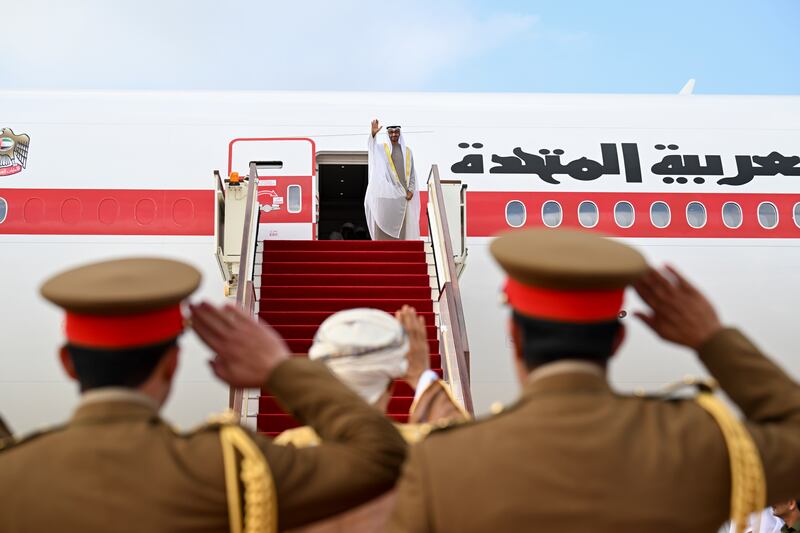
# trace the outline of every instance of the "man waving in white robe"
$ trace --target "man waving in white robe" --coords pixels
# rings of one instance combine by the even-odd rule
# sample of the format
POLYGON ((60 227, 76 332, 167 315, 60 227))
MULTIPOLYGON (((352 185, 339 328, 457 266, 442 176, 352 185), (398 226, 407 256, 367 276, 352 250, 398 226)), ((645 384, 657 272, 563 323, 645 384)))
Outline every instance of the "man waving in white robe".
POLYGON ((376 118, 371 125, 371 134, 368 141, 368 184, 365 200, 365 212, 370 235, 373 240, 417 240, 420 235, 419 225, 420 209, 419 191, 412 152, 405 142, 400 126, 388 126, 387 131, 388 139, 378 138, 377 135, 381 128, 376 118))

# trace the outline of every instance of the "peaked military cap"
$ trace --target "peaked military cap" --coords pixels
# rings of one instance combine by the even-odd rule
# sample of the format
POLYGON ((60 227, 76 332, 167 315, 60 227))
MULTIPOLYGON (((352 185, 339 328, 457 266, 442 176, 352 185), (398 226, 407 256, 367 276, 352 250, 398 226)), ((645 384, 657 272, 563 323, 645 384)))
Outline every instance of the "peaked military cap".
POLYGON ((491 243, 491 253, 508 275, 505 291, 510 305, 521 314, 537 318, 574 322, 594 322, 614 319, 621 310, 624 288, 646 272, 647 264, 642 255, 629 246, 589 232, 567 229, 528 229, 506 233, 491 243))
POLYGON ((118 349, 155 344, 175 337, 183 331, 183 318, 180 307, 180 302, 197 289, 201 279, 201 273, 189 264, 162 258, 129 258, 92 263, 60 273, 46 281, 41 288, 42 296, 66 311, 65 331, 68 341, 76 345, 94 348, 118 349))

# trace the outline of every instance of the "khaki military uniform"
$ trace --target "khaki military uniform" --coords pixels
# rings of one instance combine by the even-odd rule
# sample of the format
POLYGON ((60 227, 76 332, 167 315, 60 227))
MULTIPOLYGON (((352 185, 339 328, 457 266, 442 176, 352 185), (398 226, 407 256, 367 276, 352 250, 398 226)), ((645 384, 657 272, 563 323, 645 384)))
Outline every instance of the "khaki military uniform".
MULTIPOLYGON (((229 514, 219 424, 212 424, 190 433, 179 433, 160 417, 155 406, 133 391, 101 390, 90 394, 65 425, 26 439, 0 453, 0 529, 3 533, 57 531, 94 532, 121 531, 140 532, 229 531, 229 514)), ((307 449, 278 446, 258 435, 250 436, 267 461, 277 495, 278 520, 281 529, 300 525, 343 511, 382 493, 393 485, 405 454, 405 444, 389 422, 333 377, 322 364, 296 358, 279 365, 266 385, 291 411, 294 416, 314 426, 325 439, 324 445, 307 449)))
MULTIPOLYGON (((470 417, 452 396, 446 383, 440 380, 430 384, 411 407, 409 424, 397 424, 396 428, 406 441, 410 444, 418 443, 428 435, 432 429, 438 426, 466 421, 470 417)), ((396 494, 392 491, 358 507, 336 516, 302 528, 293 530, 292 533, 380 533, 384 531, 389 516, 395 504, 396 494)), ((274 440, 278 444, 305 447, 321 445, 322 441, 314 430, 307 426, 286 430, 274 440)))
MULTIPOLYGON (((388 532, 551 532, 592 531, 602 533, 643 531, 642 524, 648 533, 713 532, 728 518, 731 494, 731 472, 726 444, 717 422, 693 400, 668 401, 619 395, 610 389, 602 373, 573 369, 532 378, 516 405, 493 418, 435 433, 413 448, 397 490, 398 500, 388 532)), ((746 425, 762 457, 770 503, 800 496, 800 387, 736 330, 723 330, 708 341, 699 352, 700 359, 747 418, 746 425)))
POLYGON ((410 424, 437 424, 441 422, 450 423, 469 420, 470 416, 454 397, 446 382, 438 380, 430 384, 410 408, 409 419, 410 424))
MULTIPOLYGON (((447 384, 440 380, 430 385, 411 406, 408 424, 396 424, 395 427, 407 443, 413 444, 425 438, 435 427, 467 421, 472 417, 461 407, 452 395, 447 384)), ((302 426, 286 430, 276 437, 274 443, 281 445, 293 445, 297 447, 307 447, 320 445, 322 441, 314 429, 308 426, 302 426)))

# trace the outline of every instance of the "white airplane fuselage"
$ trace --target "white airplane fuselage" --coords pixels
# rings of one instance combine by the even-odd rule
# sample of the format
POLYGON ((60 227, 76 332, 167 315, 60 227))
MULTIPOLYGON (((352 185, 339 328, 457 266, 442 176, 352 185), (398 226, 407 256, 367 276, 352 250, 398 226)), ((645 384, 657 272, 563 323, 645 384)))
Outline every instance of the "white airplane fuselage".
MULTIPOLYGON (((0 411, 16 430, 25 431, 65 419, 77 401, 76 390, 59 368, 56 353, 61 342, 61 313, 40 298, 37 287, 53 272, 97 259, 125 255, 161 255, 179 258, 197 266, 205 275, 198 297, 221 301, 223 285, 215 258, 213 170, 246 172, 248 160, 282 160, 276 178, 296 179, 303 188, 297 223, 273 192, 261 199, 282 225, 271 238, 312 238, 318 205, 316 157, 365 151, 370 120, 401 124, 423 187, 430 166, 437 163, 442 180, 459 180, 467 185, 467 267, 460 281, 471 352, 472 391, 477 412, 486 412, 494 401, 511 402, 518 392, 507 331, 507 312, 499 298, 503 277, 487 251, 492 236, 513 226, 583 226, 635 245, 655 266, 668 261, 694 280, 716 303, 724 322, 741 327, 793 375, 800 378, 799 337, 793 319, 800 287, 800 97, 661 95, 438 94, 421 93, 298 93, 0 92, 0 244, 3 262, 0 284, 4 302, 0 310, 0 411)), ((631 291, 626 302, 627 340, 609 369, 612 382, 619 390, 651 389, 704 370, 688 352, 657 340, 630 313, 643 307, 631 291)), ((227 387, 214 380, 205 362, 209 354, 191 333, 182 338, 182 367, 166 415, 186 427, 227 406, 227 387)))

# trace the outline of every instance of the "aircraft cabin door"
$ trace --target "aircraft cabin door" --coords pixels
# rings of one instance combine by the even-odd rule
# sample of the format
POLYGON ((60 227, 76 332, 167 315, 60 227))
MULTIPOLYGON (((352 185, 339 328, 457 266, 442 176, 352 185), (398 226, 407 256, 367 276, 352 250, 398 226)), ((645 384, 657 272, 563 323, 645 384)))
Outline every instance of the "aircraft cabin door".
POLYGON ((316 150, 314 140, 307 138, 242 138, 232 140, 229 145, 229 164, 228 173, 238 172, 243 176, 247 175, 250 161, 259 162, 259 178, 258 197, 260 209, 259 226, 259 238, 267 240, 283 239, 292 240, 314 240, 316 233, 316 196, 313 191, 316 168, 315 154, 316 150))

